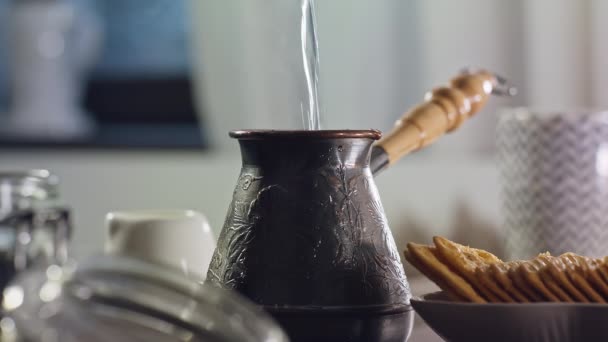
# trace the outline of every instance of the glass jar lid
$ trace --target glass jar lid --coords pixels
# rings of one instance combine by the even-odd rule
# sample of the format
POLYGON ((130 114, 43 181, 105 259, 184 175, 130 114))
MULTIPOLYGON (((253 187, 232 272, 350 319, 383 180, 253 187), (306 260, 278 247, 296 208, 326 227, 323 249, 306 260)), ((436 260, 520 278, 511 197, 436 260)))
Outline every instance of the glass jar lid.
POLYGON ((12 333, 16 337, 38 341, 43 334, 55 334, 59 341, 148 341, 152 340, 173 341, 253 341, 278 342, 287 341, 286 336, 271 318, 257 307, 235 293, 199 283, 174 270, 132 259, 113 256, 101 256, 87 260, 76 268, 67 265, 63 267, 52 265, 44 269, 33 270, 23 273, 5 290, 3 306, 8 316, 0 323, 5 339, 12 333))

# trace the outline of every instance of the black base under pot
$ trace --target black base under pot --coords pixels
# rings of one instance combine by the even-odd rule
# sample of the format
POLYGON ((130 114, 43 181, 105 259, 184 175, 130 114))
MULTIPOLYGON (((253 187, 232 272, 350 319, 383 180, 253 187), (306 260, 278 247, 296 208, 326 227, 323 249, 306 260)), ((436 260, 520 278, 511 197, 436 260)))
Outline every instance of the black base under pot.
POLYGON ((302 310, 265 308, 289 334, 291 342, 326 342, 349 341, 375 341, 398 342, 406 341, 411 332, 414 319, 414 311, 408 306, 389 308, 341 309, 333 309, 329 310, 319 309, 302 310))

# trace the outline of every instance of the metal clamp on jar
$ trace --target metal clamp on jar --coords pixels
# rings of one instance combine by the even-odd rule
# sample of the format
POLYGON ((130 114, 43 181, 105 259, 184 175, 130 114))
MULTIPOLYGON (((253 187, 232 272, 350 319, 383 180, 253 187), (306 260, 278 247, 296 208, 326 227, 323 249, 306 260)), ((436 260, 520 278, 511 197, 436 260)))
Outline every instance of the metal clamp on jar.
POLYGON ((69 210, 60 202, 58 192, 58 178, 46 170, 31 170, 18 172, 0 172, 0 288, 4 287, 16 274, 37 263, 64 263, 68 257, 67 251, 71 228, 69 210))

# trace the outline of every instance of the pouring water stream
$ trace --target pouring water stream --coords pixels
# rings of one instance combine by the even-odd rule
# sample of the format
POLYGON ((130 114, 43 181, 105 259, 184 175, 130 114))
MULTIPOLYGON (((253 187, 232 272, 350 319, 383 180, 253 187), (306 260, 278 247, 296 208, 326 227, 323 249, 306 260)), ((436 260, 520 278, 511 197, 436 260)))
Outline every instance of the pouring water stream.
POLYGON ((304 129, 309 130, 320 130, 320 100, 318 95, 319 65, 319 57, 318 40, 316 26, 315 4, 314 0, 302 0, 301 35, 301 43, 304 73, 305 74, 308 96, 308 108, 301 103, 302 118, 304 129))

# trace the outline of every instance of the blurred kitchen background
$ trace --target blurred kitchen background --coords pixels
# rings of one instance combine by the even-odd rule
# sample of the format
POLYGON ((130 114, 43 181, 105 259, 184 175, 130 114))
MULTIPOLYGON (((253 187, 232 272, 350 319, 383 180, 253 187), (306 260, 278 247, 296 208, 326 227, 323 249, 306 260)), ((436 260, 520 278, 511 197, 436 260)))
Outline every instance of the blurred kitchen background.
MULTIPOLYGON (((0 169, 48 168, 60 177, 62 198, 73 208, 75 228, 72 251, 79 258, 102 249, 105 213, 115 209, 164 208, 191 208, 205 213, 217 235, 221 228, 240 167, 237 143, 226 136, 234 128, 301 128, 301 67, 298 0, 72 0, 0 0, 0 169)), ((460 130, 421 152, 408 157, 376 179, 397 245, 409 240, 426 241, 437 234, 500 252, 502 238, 499 179, 494 156, 495 127, 500 107, 521 105, 546 108, 606 107, 608 99, 602 92, 608 85, 608 1, 535 0, 408 0, 318 0, 316 5, 320 54, 321 123, 323 128, 375 128, 387 131, 402 113, 422 100, 426 91, 449 80, 465 66, 488 68, 509 79, 520 91, 513 99, 493 98, 491 104, 460 130)))

